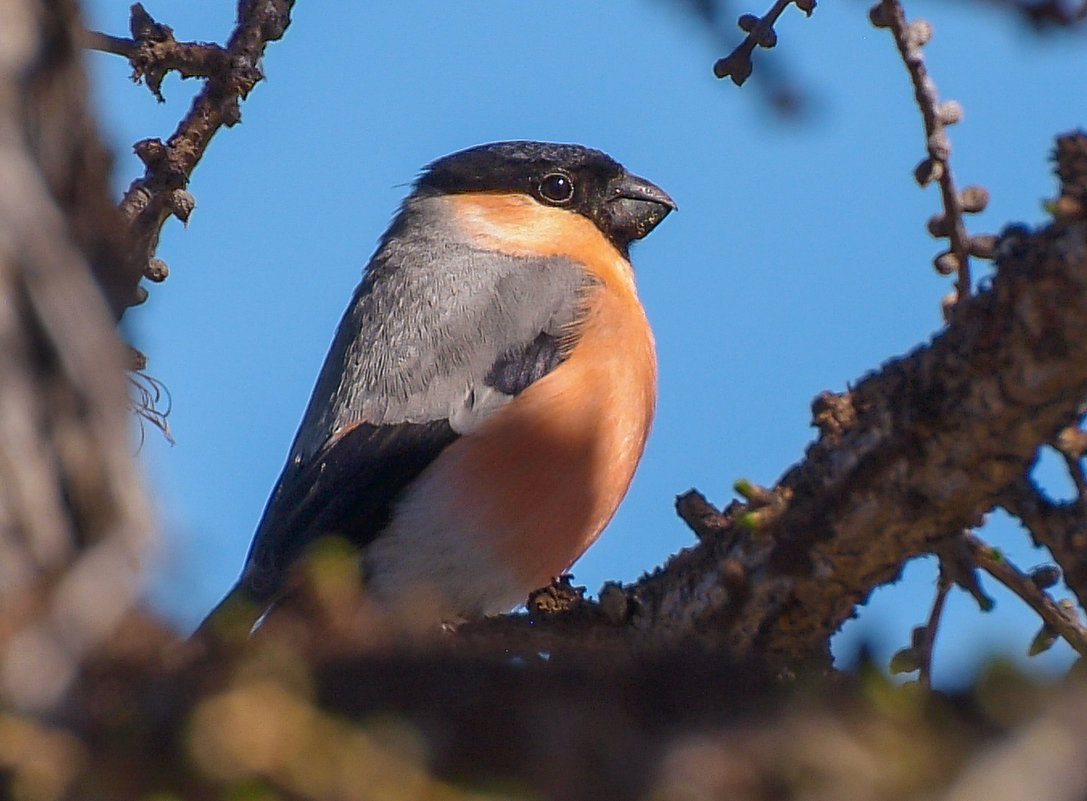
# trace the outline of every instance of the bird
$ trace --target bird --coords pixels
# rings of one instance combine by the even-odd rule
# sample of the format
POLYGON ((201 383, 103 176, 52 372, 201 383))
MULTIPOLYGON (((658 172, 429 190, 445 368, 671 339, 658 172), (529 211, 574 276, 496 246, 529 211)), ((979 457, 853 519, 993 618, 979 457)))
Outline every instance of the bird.
POLYGON ((239 579, 201 627, 205 628, 227 607, 251 609, 250 627, 283 597, 291 569, 317 540, 335 535, 350 543, 367 596, 393 610, 421 591, 428 600, 424 616, 433 623, 508 612, 569 568, 604 529, 627 491, 647 441, 656 402, 657 367, 653 334, 637 292, 628 250, 677 208, 670 195, 599 150, 573 144, 509 140, 471 147, 436 160, 423 169, 367 265, 333 339, 283 469, 263 512, 239 579))

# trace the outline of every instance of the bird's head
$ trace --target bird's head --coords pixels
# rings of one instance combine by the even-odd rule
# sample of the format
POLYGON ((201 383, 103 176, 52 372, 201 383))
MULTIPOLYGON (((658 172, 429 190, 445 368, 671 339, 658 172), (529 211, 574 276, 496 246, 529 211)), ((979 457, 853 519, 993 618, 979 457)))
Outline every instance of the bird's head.
POLYGON ((651 182, 627 171, 622 165, 601 151, 573 144, 560 144, 529 141, 510 141, 482 145, 457 152, 437 160, 427 167, 417 183, 417 193, 453 194, 475 192, 507 192, 528 195, 543 206, 563 208, 587 218, 626 256, 631 242, 647 235, 677 206, 668 194, 651 182))

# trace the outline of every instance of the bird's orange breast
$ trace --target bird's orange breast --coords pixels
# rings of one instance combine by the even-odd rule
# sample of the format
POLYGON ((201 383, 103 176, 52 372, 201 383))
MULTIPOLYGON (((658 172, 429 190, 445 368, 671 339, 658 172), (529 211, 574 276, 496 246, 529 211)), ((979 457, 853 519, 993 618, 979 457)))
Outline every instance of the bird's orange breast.
POLYGON ((523 582, 526 591, 544 585, 571 564, 594 541, 614 513, 629 486, 649 433, 656 398, 656 365, 653 338, 636 290, 630 264, 586 217, 567 211, 545 207, 522 195, 474 193, 451 197, 464 228, 485 247, 511 253, 564 256, 582 265, 597 281, 587 293, 576 342, 561 365, 534 383, 472 433, 453 443, 443 454, 443 472, 458 488, 452 495, 456 515, 473 521, 472 529, 488 540, 484 545, 523 582))

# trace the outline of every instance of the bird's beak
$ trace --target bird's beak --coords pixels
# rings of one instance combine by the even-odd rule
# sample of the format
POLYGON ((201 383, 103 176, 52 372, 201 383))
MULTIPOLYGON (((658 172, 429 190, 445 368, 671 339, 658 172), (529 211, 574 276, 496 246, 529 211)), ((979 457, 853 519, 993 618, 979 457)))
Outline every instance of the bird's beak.
POLYGON ((641 239, 651 231, 672 211, 677 209, 677 205, 668 194, 652 182, 631 173, 627 173, 613 181, 608 192, 609 199, 605 203, 611 229, 616 237, 628 243, 636 239, 641 239))

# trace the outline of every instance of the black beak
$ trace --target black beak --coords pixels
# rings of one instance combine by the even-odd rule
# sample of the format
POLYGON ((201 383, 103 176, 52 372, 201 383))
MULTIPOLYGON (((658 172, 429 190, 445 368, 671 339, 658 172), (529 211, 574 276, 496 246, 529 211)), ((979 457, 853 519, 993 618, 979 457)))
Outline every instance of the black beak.
POLYGON ((651 231, 672 211, 677 209, 677 205, 668 194, 652 182, 631 173, 626 173, 613 181, 608 190, 608 199, 604 205, 611 239, 625 251, 631 241, 643 238, 651 231))

